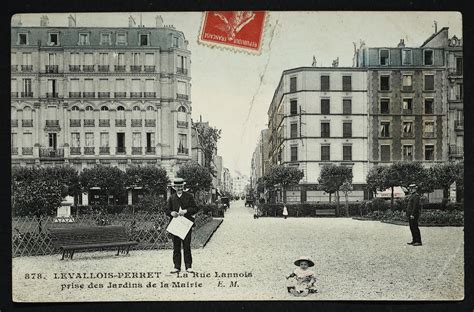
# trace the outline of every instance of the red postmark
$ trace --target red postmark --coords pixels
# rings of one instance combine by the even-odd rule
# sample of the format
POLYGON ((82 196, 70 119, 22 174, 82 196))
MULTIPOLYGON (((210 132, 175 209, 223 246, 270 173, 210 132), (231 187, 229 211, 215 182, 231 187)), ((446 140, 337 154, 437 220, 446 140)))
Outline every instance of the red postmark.
POLYGON ((199 42, 213 46, 225 46, 256 53, 260 52, 265 22, 266 12, 262 11, 210 11, 204 13, 202 26, 199 38, 199 42))

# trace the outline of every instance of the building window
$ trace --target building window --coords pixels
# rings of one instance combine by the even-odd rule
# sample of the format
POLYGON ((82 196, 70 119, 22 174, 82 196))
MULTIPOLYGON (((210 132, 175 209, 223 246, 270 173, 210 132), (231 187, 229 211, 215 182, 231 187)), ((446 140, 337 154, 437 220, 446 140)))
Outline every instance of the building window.
POLYGON ((72 132, 71 135, 71 147, 76 148, 76 149, 80 147, 80 133, 76 132, 72 132))
POLYGON ((424 131, 424 136, 430 138, 434 137, 434 121, 425 121, 424 126, 423 133, 424 131))
POLYGON ((380 137, 390 137, 390 122, 381 122, 380 127, 380 137))
POLYGON ((389 91, 390 89, 390 76, 386 75, 380 77, 380 90, 383 91, 389 91))
POLYGON ((434 75, 425 75, 424 78, 424 90, 427 91, 434 91, 434 75))
POLYGON ((352 146, 350 145, 343 145, 343 160, 346 161, 351 161, 352 159, 352 146))
POLYGON ((433 114, 434 112, 434 100, 432 99, 425 99, 424 108, 425 114, 433 114))
POLYGON ((140 46, 148 46, 149 44, 149 38, 148 34, 141 34, 139 35, 140 37, 140 46))
POLYGON ((90 44, 89 39, 89 33, 80 33, 79 36, 79 45, 88 45, 90 44))
POLYGON ((412 91, 413 82, 412 80, 413 76, 411 75, 403 75, 402 78, 402 85, 403 91, 412 91))
POLYGON ((321 161, 329 161, 330 159, 330 146, 328 145, 321 145, 321 161))
POLYGON ((351 91, 352 89, 352 85, 351 76, 344 76, 342 77, 343 87, 343 91, 351 91))
POLYGON ((290 100, 290 115, 297 115, 298 113, 298 109, 297 100, 290 100))
POLYGON ((102 33, 100 39, 100 44, 103 45, 110 45, 111 43, 111 38, 110 33, 102 33))
POLYGON ((290 92, 296 92, 297 88, 297 77, 291 77, 290 80, 290 92))
POLYGON ((459 75, 463 75, 463 58, 461 57, 457 57, 456 60, 456 74, 459 75))
POLYGON ((381 161, 385 162, 390 161, 391 157, 390 152, 390 145, 381 145, 380 148, 380 157, 381 161))
POLYGON ((298 124, 296 123, 291 123, 290 126, 290 137, 293 138, 297 138, 298 136, 298 124))
POLYGON ((294 161, 298 161, 298 147, 296 146, 291 146, 291 159, 289 160, 294 161))
POLYGON ((410 122, 403 122, 402 128, 403 132, 403 134, 402 132, 403 137, 408 137, 408 138, 412 137, 413 133, 413 122, 409 121, 410 122))
POLYGON ((423 51, 424 61, 424 65, 433 65, 433 50, 425 50, 423 51))
POLYGON ((49 33, 49 38, 48 45, 51 46, 55 46, 59 45, 59 34, 57 33, 49 33))
POLYGON ((322 122, 321 125, 321 137, 324 138, 329 138, 330 136, 330 123, 328 122, 322 122))
POLYGON ((412 50, 402 50, 402 65, 411 65, 412 63, 412 50))
POLYGON ((23 92, 24 92, 22 96, 25 97, 31 97, 32 94, 31 79, 29 78, 25 79, 23 79, 23 92))
POLYGON ((178 134, 178 153, 181 154, 188 154, 188 150, 187 135, 185 134, 178 134))
POLYGON ((434 159, 434 145, 425 145, 425 160, 428 161, 433 161, 434 159))
POLYGON ((388 99, 382 99, 380 102, 380 113, 383 114, 389 114, 390 112, 390 100, 388 99))
POLYGON ((21 45, 27 45, 28 43, 28 35, 25 33, 22 33, 18 34, 18 44, 21 45))
POLYGON ((343 114, 348 115, 350 115, 352 112, 352 103, 351 99, 343 99, 343 114))
POLYGON ((330 114, 330 100, 328 99, 321 99, 321 114, 326 115, 330 114))
POLYGON ((116 40, 116 44, 119 45, 126 45, 127 43, 127 38, 126 33, 117 33, 116 40))
POLYGON ((346 138, 352 137, 352 123, 350 122, 343 122, 343 137, 346 138))
POLYGON ((173 37, 173 47, 178 48, 179 46, 179 38, 177 37, 173 37))
POLYGON ((326 75, 322 75, 320 78, 320 87, 321 91, 329 91, 330 89, 330 76, 326 75))
POLYGON ((413 100, 410 98, 404 98, 402 102, 402 107, 404 115, 405 114, 410 114, 412 113, 413 105, 413 100))
POLYGON ((380 65, 387 66, 385 65, 389 65, 389 50, 385 49, 381 49, 379 52, 379 57, 380 65))
POLYGON ((411 145, 404 145, 403 148, 403 160, 412 161, 413 159, 413 146, 411 145))

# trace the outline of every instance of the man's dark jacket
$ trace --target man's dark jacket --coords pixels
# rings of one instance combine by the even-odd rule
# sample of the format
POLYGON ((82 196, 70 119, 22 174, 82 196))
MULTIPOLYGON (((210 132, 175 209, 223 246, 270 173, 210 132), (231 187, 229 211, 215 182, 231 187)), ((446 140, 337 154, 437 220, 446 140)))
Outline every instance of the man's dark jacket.
POLYGON ((420 198, 419 194, 415 192, 416 193, 411 194, 408 199, 406 214, 409 219, 411 215, 413 215, 415 220, 418 220, 420 215, 421 206, 420 202, 420 198))
POLYGON ((174 211, 179 212, 180 206, 182 210, 187 210, 187 213, 183 216, 193 222, 195 221, 194 214, 198 212, 198 208, 193 195, 187 192, 183 192, 181 197, 178 197, 176 193, 171 195, 168 200, 167 210, 166 214, 172 219, 171 212, 174 211))

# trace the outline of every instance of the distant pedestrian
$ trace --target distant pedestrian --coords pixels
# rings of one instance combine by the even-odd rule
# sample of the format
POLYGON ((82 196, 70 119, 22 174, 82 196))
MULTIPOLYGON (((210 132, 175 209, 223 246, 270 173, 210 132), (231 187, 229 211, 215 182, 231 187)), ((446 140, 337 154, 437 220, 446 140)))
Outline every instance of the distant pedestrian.
POLYGON ((420 197, 417 191, 417 187, 414 183, 409 186, 409 194, 407 206, 406 215, 409 221, 409 225, 412 236, 412 241, 406 244, 414 246, 422 246, 421 236, 418 223, 419 220, 421 207, 420 206, 420 197))
POLYGON ((307 268, 314 266, 314 262, 308 257, 302 256, 297 259, 294 263, 298 268, 297 268, 289 275, 286 278, 290 280, 290 283, 287 287, 288 292, 296 296, 306 296, 310 293, 317 293, 315 286, 316 279, 313 271, 307 268))
POLYGON ((284 219, 287 219, 288 213, 288 211, 286 205, 283 207, 283 212, 282 212, 284 219))

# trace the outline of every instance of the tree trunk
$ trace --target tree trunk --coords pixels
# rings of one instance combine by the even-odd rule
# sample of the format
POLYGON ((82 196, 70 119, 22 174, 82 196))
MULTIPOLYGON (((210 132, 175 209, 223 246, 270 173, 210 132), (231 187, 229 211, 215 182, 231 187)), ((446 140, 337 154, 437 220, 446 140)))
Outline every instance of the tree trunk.
POLYGON ((393 211, 394 201, 394 186, 392 186, 391 189, 391 208, 393 211))
POLYGON ((39 215, 37 215, 38 225, 38 233, 41 234, 42 232, 42 223, 41 216, 39 215))
POLYGON ((345 200, 346 212, 346 216, 349 217, 349 213, 348 198, 348 193, 345 193, 345 200))
POLYGON ((332 193, 329 193, 329 203, 333 202, 331 200, 332 193))
POLYGON ((339 190, 337 190, 336 193, 336 206, 337 214, 339 217, 340 213, 340 201, 339 190))

